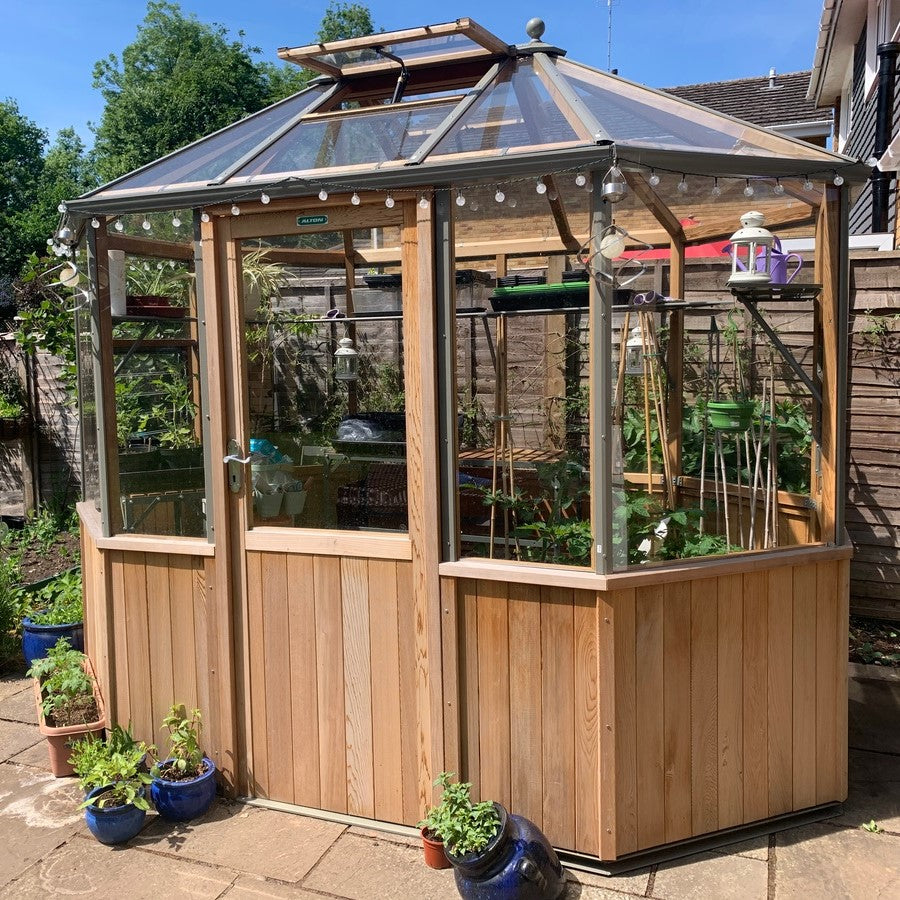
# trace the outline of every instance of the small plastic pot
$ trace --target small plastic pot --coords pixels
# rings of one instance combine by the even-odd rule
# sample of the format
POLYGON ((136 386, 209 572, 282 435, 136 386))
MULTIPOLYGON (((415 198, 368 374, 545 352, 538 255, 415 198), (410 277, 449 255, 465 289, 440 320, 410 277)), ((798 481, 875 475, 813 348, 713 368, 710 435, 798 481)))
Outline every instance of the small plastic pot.
POLYGON ((427 829, 422 828, 420 832, 422 836, 424 858, 426 866, 435 869, 443 869, 450 868, 451 864, 445 853, 443 841, 429 837, 427 829))
MULTIPOLYGON (((85 807, 85 820, 90 831, 102 844, 120 844, 126 842, 138 834, 144 823, 146 812, 132 804, 127 804, 119 806, 102 808, 91 805, 85 807)), ((91 790, 86 799, 94 798, 112 786, 108 785, 91 790)), ((140 793, 144 796, 143 787, 140 793)))
MULTIPOLYGON (((206 813, 215 798, 216 786, 215 778, 216 768, 214 762, 205 756, 204 761, 207 765, 207 771, 197 778, 181 781, 170 781, 158 776, 154 777, 150 789, 151 800, 161 816, 170 821, 180 822, 195 819, 206 813)), ((167 759, 159 764, 162 769, 173 760, 167 759)))

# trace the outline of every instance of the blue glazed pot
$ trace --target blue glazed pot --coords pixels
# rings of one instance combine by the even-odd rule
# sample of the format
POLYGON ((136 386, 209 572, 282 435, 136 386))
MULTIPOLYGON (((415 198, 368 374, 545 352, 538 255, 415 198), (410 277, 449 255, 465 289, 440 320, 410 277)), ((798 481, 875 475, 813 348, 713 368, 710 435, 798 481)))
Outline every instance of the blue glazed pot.
MULTIPOLYGON (((203 757, 208 767, 204 774, 192 780, 175 782, 155 777, 150 787, 151 799, 159 814, 169 821, 189 821, 203 815, 209 808, 214 800, 216 788, 215 777, 216 767, 211 759, 203 757)), ((160 763, 160 767, 171 761, 167 759, 160 763)))
POLYGON ((458 857, 448 851, 447 855, 454 868, 457 889, 465 900, 557 900, 565 891, 566 877, 556 854, 543 834, 534 823, 523 817, 509 814, 501 804, 494 804, 501 823, 499 832, 481 852, 458 857))
POLYGON ((22 644, 26 665, 29 669, 34 661, 45 657, 47 653, 58 641, 60 637, 65 637, 73 649, 84 651, 84 628, 82 622, 56 625, 41 625, 34 623, 31 619, 26 617, 23 621, 23 631, 22 644))
MULTIPOLYGON (((140 809, 132 804, 100 809, 94 806, 85 806, 85 819, 90 832, 103 844, 117 844, 124 843, 136 836, 143 826, 146 814, 145 810, 140 809)), ((88 794, 86 799, 92 798, 107 790, 109 786, 95 788, 88 794)), ((142 788, 141 796, 145 795, 142 788)))

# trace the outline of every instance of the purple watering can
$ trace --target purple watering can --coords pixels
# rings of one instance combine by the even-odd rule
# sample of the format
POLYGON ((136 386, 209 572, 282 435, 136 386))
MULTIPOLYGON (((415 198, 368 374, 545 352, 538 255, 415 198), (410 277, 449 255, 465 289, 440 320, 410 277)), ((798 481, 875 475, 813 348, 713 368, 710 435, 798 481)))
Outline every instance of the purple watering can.
MULTIPOLYGON (((802 257, 795 253, 786 254, 782 251, 780 239, 776 237, 771 253, 771 284, 790 284, 801 269, 803 262, 802 257), (788 275, 787 268, 788 261, 792 259, 796 260, 797 264, 795 269, 788 275)), ((729 244, 722 248, 722 253, 730 257, 733 245, 729 244)), ((758 260, 763 260, 765 253, 765 249, 761 247, 757 256, 758 260)), ((739 269, 746 272, 746 267, 739 258, 736 263, 739 269)))

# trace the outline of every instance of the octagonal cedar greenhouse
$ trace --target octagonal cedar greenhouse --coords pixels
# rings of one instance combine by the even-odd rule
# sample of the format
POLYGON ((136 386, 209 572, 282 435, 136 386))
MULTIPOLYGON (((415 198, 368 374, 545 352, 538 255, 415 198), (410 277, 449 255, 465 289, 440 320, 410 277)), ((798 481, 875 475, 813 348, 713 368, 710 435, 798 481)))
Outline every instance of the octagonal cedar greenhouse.
POLYGON ((149 741, 173 699, 203 708, 208 744, 230 791, 258 802, 409 827, 423 815, 439 771, 458 771, 477 792, 535 820, 568 858, 631 865, 654 851, 797 814, 817 815, 845 797, 847 770, 846 656, 849 546, 843 530, 849 191, 867 172, 853 161, 582 65, 538 38, 513 47, 467 20, 280 52, 281 57, 322 72, 305 90, 68 204, 88 246, 91 305, 79 323, 86 472, 96 472, 81 507, 89 651, 113 716, 149 741), (773 253, 773 282, 731 284, 726 244, 751 209, 781 238, 815 234, 815 251, 789 285, 773 253), (791 330, 799 315, 812 321, 811 336, 791 330))

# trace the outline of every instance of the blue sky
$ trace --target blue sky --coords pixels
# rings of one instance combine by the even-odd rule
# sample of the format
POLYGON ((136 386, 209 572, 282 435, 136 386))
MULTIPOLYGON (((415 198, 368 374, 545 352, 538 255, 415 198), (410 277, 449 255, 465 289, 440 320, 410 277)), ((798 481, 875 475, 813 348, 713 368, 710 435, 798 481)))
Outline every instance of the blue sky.
MULTIPOLYGON (((721 0, 613 0, 612 64, 624 76, 656 87, 764 75, 773 65, 780 73, 810 68, 823 0, 757 0, 733 3, 721 0)), ((139 0, 0 0, 5 47, 0 57, 0 98, 14 97, 22 112, 53 136, 62 126, 73 125, 89 146, 93 139, 87 123, 99 120, 103 100, 91 86, 93 63, 111 53, 118 54, 134 37, 147 5, 139 0)), ((376 25, 388 30, 447 21, 466 14, 511 44, 525 41, 524 24, 532 14, 543 17, 547 25, 545 40, 566 49, 571 58, 605 69, 607 61, 607 0, 559 0, 527 5, 507 0, 455 5, 423 0, 413 4, 373 0, 369 4, 376 25)), ((328 0, 183 0, 181 9, 196 13, 201 20, 222 23, 233 33, 243 29, 248 44, 262 47, 264 57, 276 61, 275 48, 311 42, 328 0)))

